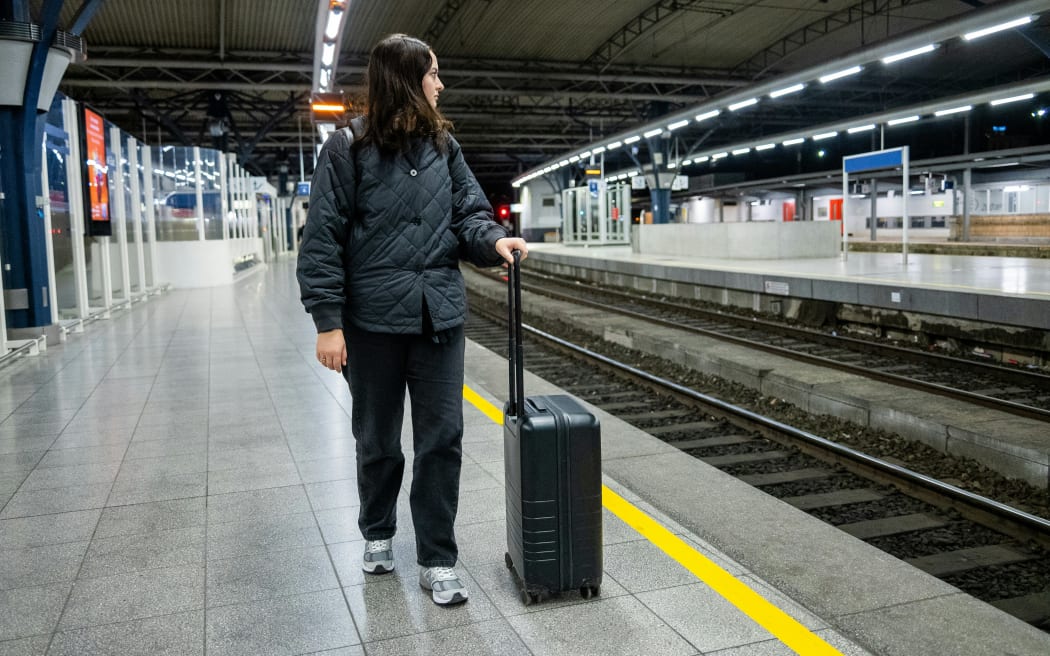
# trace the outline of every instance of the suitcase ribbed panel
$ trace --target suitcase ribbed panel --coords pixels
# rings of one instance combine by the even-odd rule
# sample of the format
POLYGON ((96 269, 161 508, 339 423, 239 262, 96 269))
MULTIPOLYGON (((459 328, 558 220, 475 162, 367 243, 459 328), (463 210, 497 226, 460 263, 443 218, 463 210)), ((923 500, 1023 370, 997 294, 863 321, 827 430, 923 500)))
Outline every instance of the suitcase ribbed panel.
POLYGON ((571 397, 559 395, 531 397, 525 401, 525 415, 522 419, 505 414, 505 450, 508 550, 515 570, 528 589, 543 589, 553 592, 578 589, 583 586, 599 587, 602 576, 602 524, 600 450, 600 427, 596 418, 571 397))

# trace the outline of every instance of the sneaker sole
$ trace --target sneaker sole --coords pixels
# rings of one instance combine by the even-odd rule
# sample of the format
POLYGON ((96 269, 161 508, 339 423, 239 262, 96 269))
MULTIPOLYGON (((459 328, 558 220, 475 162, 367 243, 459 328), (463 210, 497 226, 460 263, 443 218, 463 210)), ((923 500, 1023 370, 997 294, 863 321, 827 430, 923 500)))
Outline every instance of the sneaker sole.
POLYGON ((363 566, 362 565, 362 569, 365 573, 378 575, 392 572, 394 570, 394 566, 392 564, 388 567, 378 563, 374 563, 371 570, 363 566))
POLYGON ((456 605, 468 601, 468 597, 457 592, 453 594, 452 599, 444 600, 440 599, 432 594, 432 599, 435 604, 443 606, 448 605, 456 605))

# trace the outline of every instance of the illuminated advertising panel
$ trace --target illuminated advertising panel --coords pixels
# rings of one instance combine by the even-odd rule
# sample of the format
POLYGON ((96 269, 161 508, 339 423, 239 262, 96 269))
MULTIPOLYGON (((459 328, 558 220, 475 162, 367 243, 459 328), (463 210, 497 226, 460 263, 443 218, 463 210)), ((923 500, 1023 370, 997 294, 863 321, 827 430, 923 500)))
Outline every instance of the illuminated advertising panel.
POLYGON ((86 233, 90 236, 110 236, 112 232, 110 213, 108 179, 108 169, 105 142, 105 125, 101 116, 92 110, 85 108, 83 114, 83 150, 85 161, 85 211, 89 219, 86 223, 86 233))

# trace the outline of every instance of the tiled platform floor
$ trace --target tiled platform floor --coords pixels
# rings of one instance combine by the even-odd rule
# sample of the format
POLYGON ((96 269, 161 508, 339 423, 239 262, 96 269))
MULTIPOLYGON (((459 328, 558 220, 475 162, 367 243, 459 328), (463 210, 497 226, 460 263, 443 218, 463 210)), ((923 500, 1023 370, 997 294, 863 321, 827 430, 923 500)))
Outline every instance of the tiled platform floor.
MULTIPOLYGON (((63 345, 0 372, 0 655, 77 654, 421 654, 494 655, 661 654, 778 655, 792 652, 609 512, 605 519, 605 577, 600 598, 584 602, 577 596, 524 608, 503 563, 504 544, 501 432, 488 417, 467 404, 462 491, 457 530, 461 547, 460 571, 472 591, 470 603, 454 608, 437 608, 416 583, 407 495, 402 495, 395 575, 366 578, 357 565, 363 545, 357 527, 354 452, 347 416, 350 400, 342 379, 313 362, 313 327, 298 305, 291 262, 284 260, 227 288, 170 293, 92 327, 63 345)), ((807 611, 607 477, 605 483, 847 655, 866 654, 807 611)))

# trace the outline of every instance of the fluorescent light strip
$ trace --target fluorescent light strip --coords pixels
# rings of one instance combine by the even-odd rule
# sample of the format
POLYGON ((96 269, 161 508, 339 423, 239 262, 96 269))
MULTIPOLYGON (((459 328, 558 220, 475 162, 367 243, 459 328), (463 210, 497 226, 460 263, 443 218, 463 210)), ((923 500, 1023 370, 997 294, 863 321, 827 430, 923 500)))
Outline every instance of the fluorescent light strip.
POLYGON ((632 135, 632 136, 625 138, 623 141, 624 144, 632 144, 637 142, 642 138, 637 135, 632 135))
POLYGON ((849 134, 853 134, 863 132, 874 130, 876 126, 873 122, 872 124, 865 125, 852 127, 847 130, 849 134))
POLYGON ((327 39, 334 40, 338 34, 343 14, 343 9, 330 9, 328 14, 325 32, 325 36, 327 39))
POLYGON ((694 159, 693 162, 697 164, 702 163, 708 162, 710 158, 707 156, 701 156, 694 159))
POLYGON ((710 159, 713 161, 719 160, 728 157, 728 152, 723 151, 723 152, 716 153, 710 156, 710 159))
POLYGON ((607 150, 613 150, 622 147, 623 143, 622 141, 616 141, 610 143, 606 145, 607 150))
POLYGON ((775 148, 776 143, 768 143, 766 144, 759 145, 755 147, 755 151, 763 151, 775 148))
POLYGON ((1034 98, 1034 93, 1029 93, 1021 95, 989 101, 992 106, 996 106, 1023 100, 1026 100, 1034 98))
POLYGON ((334 60, 335 48, 335 43, 325 43, 323 45, 321 58, 323 66, 331 66, 334 60))
POLYGON ((568 159, 564 159, 560 161, 559 160, 558 166, 561 167, 568 165, 570 163, 568 159))
POLYGON ((882 61, 885 64, 889 64, 923 54, 931 52, 937 47, 933 44, 930 44, 925 46, 883 58, 882 61))
POLYGON ((736 111, 743 108, 757 104, 758 100, 757 98, 752 98, 747 100, 732 104, 728 106, 729 111, 736 111))
POLYGON ((590 150, 582 152, 579 155, 581 160, 585 158, 586 158, 590 157, 592 153, 591 152, 590 150))
POLYGON ((684 127, 689 124, 690 121, 687 119, 683 120, 677 121, 668 125, 667 128, 670 131, 676 130, 680 128, 684 127))
POLYGON ((859 73, 862 69, 862 67, 858 65, 838 72, 822 76, 818 79, 821 83, 825 83, 845 77, 859 73))
POLYGON ((789 139, 782 142, 782 145, 786 146, 797 145, 802 143, 806 140, 803 138, 792 138, 794 139, 789 139))
POLYGON ((591 153, 597 155, 595 154, 600 154, 605 152, 607 148, 603 146, 599 146, 592 149, 591 153))
POLYGON ((921 117, 918 115, 911 116, 905 117, 889 120, 886 125, 893 126, 914 122, 918 121, 921 117))
POLYGON ((1028 24, 1033 21, 1034 16, 1027 16, 1022 18, 1017 19, 1004 23, 965 34, 963 38, 968 41, 972 40, 997 32, 1028 24))
POLYGON ((838 135, 838 131, 830 131, 813 135, 812 138, 815 142, 816 141, 822 140, 834 137, 838 135))
POLYGON ((675 162, 669 162, 667 166, 668 169, 674 169, 677 167, 677 163, 675 162))
POLYGON ((774 91, 769 94, 769 98, 778 98, 790 94, 798 92, 804 89, 806 85, 799 83, 794 85, 774 91))
POLYGON ((682 166, 686 166, 691 165, 693 161, 691 159, 687 159, 682 162, 682 166))
POLYGON ((647 139, 661 134, 663 130, 662 128, 656 128, 643 133, 643 137, 647 138, 647 139))
POLYGON ((695 121, 700 122, 720 115, 721 111, 716 109, 696 115, 695 117, 695 121))
POLYGON ((751 149, 748 147, 744 148, 736 149, 732 151, 731 151, 733 155, 740 155, 744 154, 749 153, 751 149))
POLYGON ((969 111, 972 109, 972 105, 967 105, 938 111, 935 112, 935 116, 938 117, 969 111))
POLYGON ((580 159, 579 155, 573 155, 568 158, 570 163, 574 163, 580 160, 580 159))

